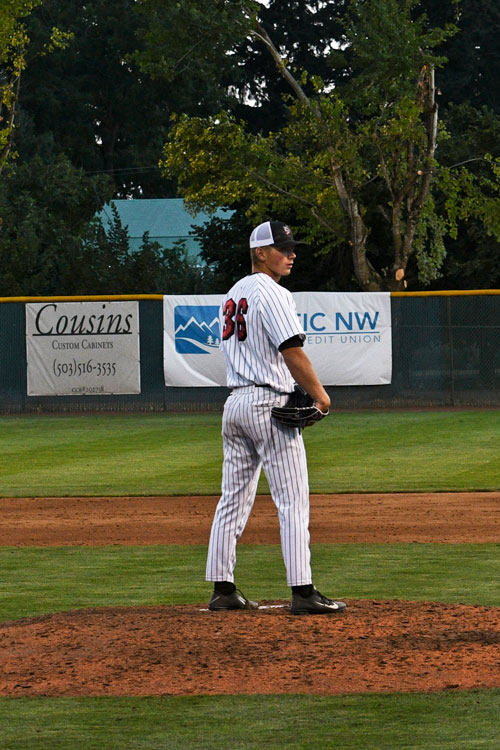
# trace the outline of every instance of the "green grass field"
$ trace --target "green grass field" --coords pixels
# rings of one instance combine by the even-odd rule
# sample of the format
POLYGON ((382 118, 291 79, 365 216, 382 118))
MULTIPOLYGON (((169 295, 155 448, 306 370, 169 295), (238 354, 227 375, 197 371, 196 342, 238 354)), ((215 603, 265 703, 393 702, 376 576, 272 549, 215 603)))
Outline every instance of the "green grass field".
MULTIPOLYGON (((167 750, 185 748, 236 750, 261 747, 306 749, 346 747, 358 750, 416 748, 480 750, 499 747, 500 690, 426 694, 364 695, 323 697, 310 695, 119 698, 0 698, 0 750, 167 750)), ((221 464, 220 415, 120 415, 0 416, 0 496, 199 494, 218 494, 221 464)), ((497 490, 500 486, 500 412, 492 411, 338 413, 306 433, 312 492, 456 490, 497 490)), ((206 547, 116 547, 0 548, 0 622, 62 610, 101 606, 205 602, 210 589, 203 579, 206 547)), ((500 544, 350 544, 312 546, 313 564, 318 587, 347 598, 388 598, 443 601, 500 606, 500 544)), ((238 553, 239 585, 258 599, 287 597, 280 548, 242 545, 238 553)), ((259 490, 268 490, 264 480, 259 490)))
MULTIPOLYGON (((0 417, 0 496, 218 494, 220 485, 222 449, 219 414, 187 415, 156 414, 136 415, 111 414, 107 415, 57 415, 0 417)), ((317 427, 305 431, 312 492, 490 490, 500 488, 500 462, 497 455, 500 442, 500 411, 361 412, 334 414, 317 427)), ((259 490, 267 491, 267 484, 263 478, 259 490)))
POLYGON ((0 699, 0 722, 2 737, 2 750, 207 750, 330 750, 341 748, 352 750, 481 750, 498 748, 498 718, 500 706, 500 690, 459 693, 344 696, 271 695, 253 696, 126 698, 0 699))
MULTIPOLYGON (((0 606, 1 621, 65 610, 91 607, 195 603, 206 602, 211 588, 204 580, 206 546, 151 546, 129 547, 0 548, 0 568, 4 573, 0 606)), ((425 600, 500 606, 500 544, 364 544, 312 545, 312 559, 317 587, 345 598, 425 600)), ((284 580, 284 568, 279 546, 241 545, 238 551, 238 584, 250 597, 258 599, 286 599, 290 595, 284 580)))

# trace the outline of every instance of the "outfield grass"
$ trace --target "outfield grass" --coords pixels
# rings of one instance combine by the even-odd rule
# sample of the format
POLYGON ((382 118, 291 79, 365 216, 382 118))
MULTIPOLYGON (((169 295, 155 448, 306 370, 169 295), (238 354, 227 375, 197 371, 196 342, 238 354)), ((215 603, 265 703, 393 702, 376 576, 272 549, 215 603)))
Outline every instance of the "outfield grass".
POLYGON ((403 694, 332 696, 325 697, 298 695, 227 696, 205 697, 19 699, 0 699, 0 736, 3 750, 143 750, 258 750, 262 748, 289 750, 319 750, 345 748, 352 750, 480 750, 499 748, 498 718, 500 710, 500 690, 431 694, 403 694))
MULTIPOLYGON (((112 414, 108 415, 49 415, 0 417, 0 496, 218 494, 220 486, 222 453, 220 414, 157 414, 133 415, 112 414)), ((500 489, 500 463, 497 458, 500 441, 500 412, 495 410, 480 411, 371 412, 335 413, 315 428, 305 431, 312 492, 455 491, 500 489)), ((261 478, 259 492, 268 492, 267 482, 261 478)))

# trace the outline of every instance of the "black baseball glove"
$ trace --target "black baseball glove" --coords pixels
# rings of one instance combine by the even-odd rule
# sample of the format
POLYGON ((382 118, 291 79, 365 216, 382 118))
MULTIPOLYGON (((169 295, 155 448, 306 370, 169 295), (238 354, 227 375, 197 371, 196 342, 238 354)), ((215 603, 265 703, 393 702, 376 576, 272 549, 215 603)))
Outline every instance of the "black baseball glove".
POLYGON ((313 398, 303 390, 300 386, 296 385, 293 393, 291 393, 286 403, 283 407, 276 406, 271 409, 271 415, 277 421, 288 426, 295 427, 301 429, 313 425, 328 415, 329 412, 322 412, 314 403, 313 398))

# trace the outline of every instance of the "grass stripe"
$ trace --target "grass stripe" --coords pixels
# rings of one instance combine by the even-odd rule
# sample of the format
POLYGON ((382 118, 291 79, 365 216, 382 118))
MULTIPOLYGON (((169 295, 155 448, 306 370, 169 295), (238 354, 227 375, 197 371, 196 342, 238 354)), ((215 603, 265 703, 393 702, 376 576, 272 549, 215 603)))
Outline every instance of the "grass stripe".
MULTIPOLYGON (((32 496, 218 494, 221 480, 222 445, 220 414, 126 414, 86 415, 48 415, 0 417, 0 496, 32 496)), ((450 412, 359 412, 334 414, 315 428, 304 432, 308 453, 311 488, 312 492, 425 491, 494 490, 500 488, 500 463, 497 456, 500 442, 500 420, 498 410, 450 412)), ((259 484, 259 492, 269 491, 264 477, 259 484)))
POLYGON ((259 750, 263 747, 271 749, 317 750, 342 747, 354 750, 395 750, 429 748, 436 750, 481 750, 498 747, 498 719, 500 708, 500 690, 432 694, 407 694, 351 696, 227 696, 180 698, 169 697, 145 698, 0 699, 0 741, 3 750, 141 750, 184 750, 189 747, 201 750, 259 750))
MULTIPOLYGON (((204 581, 206 546, 177 546, 113 547, 17 548, 0 548, 0 568, 3 572, 0 603, 0 621, 66 610, 107 606, 136 606, 164 604, 204 603, 212 587, 204 581)), ((318 588, 331 596, 350 598, 423 600, 499 606, 500 544, 466 544, 462 545, 408 544, 324 545, 312 546, 313 571, 318 588)), ((279 546, 243 545, 238 550, 237 583, 248 596, 259 599, 285 599, 290 596, 279 546)))

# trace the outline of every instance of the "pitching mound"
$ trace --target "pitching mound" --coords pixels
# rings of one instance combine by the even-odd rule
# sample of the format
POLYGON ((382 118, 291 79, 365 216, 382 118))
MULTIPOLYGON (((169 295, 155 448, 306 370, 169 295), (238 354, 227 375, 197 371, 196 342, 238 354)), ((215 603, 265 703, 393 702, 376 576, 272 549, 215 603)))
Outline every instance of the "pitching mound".
POLYGON ((4 653, 0 675, 0 694, 13 696, 158 695, 284 693, 335 694, 394 691, 426 691, 500 687, 498 660, 500 640, 500 621, 497 608, 400 601, 349 601, 345 614, 329 616, 291 616, 284 602, 264 602, 264 608, 250 612, 209 613, 205 605, 193 606, 83 610, 15 621, 0 625, 0 640, 4 653))

